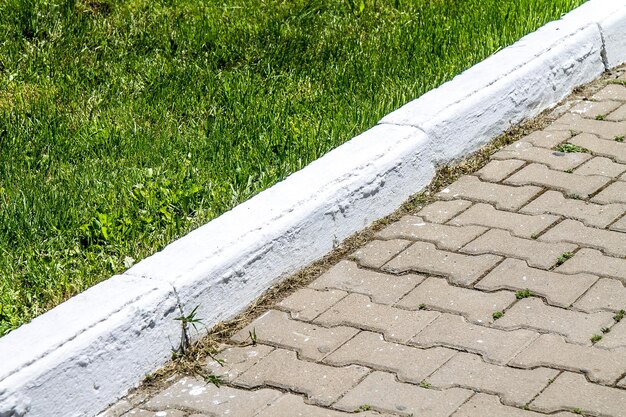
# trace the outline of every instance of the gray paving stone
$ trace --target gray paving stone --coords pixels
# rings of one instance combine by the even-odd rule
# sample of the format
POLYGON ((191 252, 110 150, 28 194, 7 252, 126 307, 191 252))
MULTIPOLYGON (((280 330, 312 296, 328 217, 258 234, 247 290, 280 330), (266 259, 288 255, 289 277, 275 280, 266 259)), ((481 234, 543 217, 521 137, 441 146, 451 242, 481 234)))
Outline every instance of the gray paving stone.
POLYGON ((619 163, 626 163, 626 143, 621 143, 614 141, 615 137, 623 135, 624 133, 610 137, 610 140, 602 139, 590 134, 579 134, 568 140, 569 143, 586 148, 596 155, 608 157, 619 163))
POLYGON ((426 241, 436 244, 439 248, 449 250, 456 250, 486 231, 486 227, 472 226, 459 227, 425 222, 422 218, 415 216, 405 216, 397 222, 391 224, 376 234, 377 237, 383 239, 405 239, 417 241, 426 241))
POLYGON ((600 249, 605 253, 609 255, 621 257, 626 256, 626 234, 619 232, 604 230, 586 226, 575 220, 567 219, 549 230, 538 239, 542 241, 555 243, 564 242, 568 242, 591 248, 600 249))
POLYGON ((604 205, 591 203, 575 199, 565 198, 562 193, 555 191, 547 191, 521 209, 520 212, 530 214, 542 214, 546 213, 564 216, 579 220, 589 226, 604 228, 623 214, 626 209, 626 205, 614 204, 610 204, 604 205))
POLYGON ((477 172, 476 173, 477 176, 484 181, 493 182, 499 182, 501 181, 520 168, 525 165, 524 161, 512 159, 505 160, 495 160, 491 161, 477 172))
POLYGON ((533 132, 526 136, 520 140, 538 147, 542 147, 551 149, 570 138, 571 136, 570 131, 537 131, 533 132))
POLYGON ((186 413, 182 411, 176 410, 162 410, 154 412, 142 409, 134 409, 125 414, 124 413, 124 417, 185 417, 186 413))
POLYGON ((346 292, 338 290, 318 291, 311 288, 304 288, 297 291, 277 304, 277 308, 289 312, 292 318, 304 321, 311 321, 347 295, 346 292))
POLYGON ((597 93, 592 96, 592 100, 600 101, 607 100, 611 100, 626 101, 626 89, 623 85, 615 84, 609 84, 597 93))
POLYGON ((253 346, 237 347, 229 347, 216 354, 215 358, 222 361, 221 363, 210 357, 207 360, 205 367, 211 374, 219 377, 225 382, 231 382, 248 369, 270 353, 274 348, 264 345, 257 344, 253 346))
POLYGON ((475 285, 476 288, 491 291, 505 289, 517 291, 527 289, 540 296, 545 297, 549 304, 562 307, 568 307, 572 304, 582 295, 599 279, 595 275, 583 274, 568 275, 532 268, 527 265, 525 261, 509 258, 499 265, 475 285))
POLYGON ((471 391, 458 388, 453 388, 443 391, 422 388, 414 385, 396 382, 392 374, 380 372, 373 372, 354 389, 346 394, 334 407, 347 411, 354 411, 366 404, 377 410, 405 416, 411 415, 416 416, 443 417, 449 416, 472 395, 471 391))
POLYGON ((574 304, 575 308, 590 312, 604 310, 618 311, 626 308, 626 288, 623 283, 614 279, 602 278, 585 293, 583 297, 574 304))
POLYGON ((249 339, 250 332, 255 332, 257 342, 279 347, 296 350, 302 358, 313 360, 319 360, 354 336, 358 331, 352 328, 344 327, 324 328, 319 326, 290 319, 287 313, 270 310, 237 333, 232 339, 236 342, 243 342, 249 339))
POLYGON ((613 314, 609 312, 586 313, 549 306, 537 297, 522 299, 506 312, 504 316, 495 322, 494 327, 510 330, 523 328, 560 334, 565 336, 569 342, 585 345, 591 345, 591 337, 597 334, 602 335, 601 329, 609 327, 613 324, 613 314))
POLYGON ((626 215, 619 220, 610 226, 609 229, 621 232, 626 232, 626 215))
MULTIPOLYGON (((349 417, 354 415, 352 414, 306 404, 301 397, 291 394, 285 394, 269 406, 261 411, 256 417, 349 417)), ((384 415, 367 411, 359 413, 358 417, 391 417, 391 415, 384 415)))
POLYGON ((519 369, 486 363, 477 355, 465 353, 459 353, 447 362, 432 375, 427 378, 427 382, 438 388, 446 389, 458 386, 476 391, 499 395, 504 404, 521 407, 528 403, 542 390, 548 385, 550 380, 557 376, 558 371, 552 369, 540 368, 531 370, 519 369))
POLYGON ((316 323, 326 326, 333 326, 344 325, 377 332, 383 333, 388 341, 406 342, 439 316, 439 313, 431 311, 409 311, 371 302, 368 296, 356 294, 351 294, 316 319, 316 323))
POLYGON ((577 114, 567 113, 558 119, 545 130, 564 130, 596 135, 606 139, 612 139, 617 136, 626 134, 626 123, 620 122, 604 121, 584 118, 577 114))
POLYGON ((502 258, 492 255, 473 256, 444 251, 437 249, 432 243, 416 242, 398 255, 383 267, 385 270, 396 273, 412 271, 446 276, 451 283, 468 286, 484 275, 487 271, 495 266, 502 258))
POLYGON ((272 352, 236 379, 234 383, 242 387, 253 388, 268 385, 282 388, 307 395, 311 403, 323 406, 328 406, 339 399, 342 395, 356 385, 370 370, 359 366, 351 366, 339 368, 297 359, 295 352, 278 349, 272 352))
POLYGON ((583 375, 566 372, 557 377, 554 382, 531 403, 531 409, 549 413, 554 411, 579 409, 585 414, 621 417, 626 416, 626 391, 594 384, 588 382, 583 375))
POLYGON ((626 171, 626 165, 613 162, 611 159, 603 157, 595 157, 574 170, 574 173, 578 175, 598 175, 607 177, 616 178, 626 171))
POLYGON ((596 345, 596 346, 609 349, 626 348, 626 319, 622 319, 621 321, 616 324, 611 328, 610 332, 604 335, 602 339, 596 345))
POLYGON ((223 386, 219 388, 196 378, 184 377, 155 396, 146 403, 144 407, 156 411, 167 409, 189 409, 212 416, 224 416, 251 417, 255 415, 257 411, 271 403, 283 395, 280 391, 265 389, 254 391, 249 391, 223 386))
POLYGON ((562 336, 551 334, 543 334, 528 347, 515 357, 510 363, 515 366, 530 368, 544 366, 564 370, 586 373, 591 381, 608 385, 613 384, 626 372, 626 349, 609 350, 567 343, 562 336))
POLYGON ((500 151, 491 156, 497 160, 505 160, 514 159, 543 164, 552 169, 564 171, 574 169, 588 160, 592 158, 591 155, 584 153, 565 153, 534 146, 530 143, 518 141, 504 148, 500 151))
POLYGON ((611 184, 591 199, 593 202, 602 203, 602 204, 619 203, 626 204, 626 181, 618 181, 611 184))
POLYGON ((390 240, 374 240, 368 243, 364 246, 360 248, 350 256, 354 259, 362 266, 370 268, 379 268, 412 243, 411 241, 399 239, 394 239, 390 240))
POLYGON ((418 384, 452 357, 457 351, 441 347, 437 347, 429 349, 422 349, 394 343, 386 342, 380 334, 368 332, 361 332, 356 336, 326 358, 324 362, 337 366, 343 366, 353 364, 365 366, 376 370, 396 373, 399 380, 418 384))
POLYGON ((552 170, 543 165, 535 164, 530 164, 506 179, 503 183, 515 185, 536 185, 559 190, 571 195, 586 197, 597 191, 609 182, 611 179, 600 176, 585 176, 552 170))
POLYGON ((607 120, 616 121, 626 121, 626 104, 624 104, 616 110, 610 113, 606 118, 607 120))
POLYGON ((428 222, 437 223, 444 223, 455 216, 468 208, 473 204, 469 201, 463 200, 451 200, 449 201, 436 201, 426 206, 419 211, 418 215, 428 222))
POLYGON ((386 274, 358 268, 355 263, 348 261, 341 261, 326 273, 309 285, 313 288, 321 290, 328 288, 333 288, 367 295, 371 297, 374 302, 384 304, 393 304, 424 280, 423 276, 411 274, 401 276, 386 274))
POLYGON ((556 216, 550 215, 542 215, 534 216, 498 210, 490 205, 482 203, 478 203, 473 206, 456 217, 450 220, 449 224, 461 226, 470 225, 477 225, 508 230, 517 236, 529 238, 538 234, 560 219, 556 216))
POLYGON ((557 268, 556 271, 559 272, 574 274, 575 273, 588 273, 600 276, 619 279, 626 284, 626 259, 621 259, 604 255, 598 250, 584 248, 576 253, 574 257, 568 260, 557 268))
POLYGON ((576 245, 569 243, 549 243, 528 239, 524 239, 513 236, 507 231, 492 229, 464 247, 461 251, 465 253, 476 254, 494 254, 523 259, 527 261, 529 265, 538 268, 547 269, 555 265, 559 256, 566 252, 570 252, 576 249, 576 245))
POLYGON ((484 182, 473 176, 463 176, 452 184, 437 194, 437 197, 443 200, 450 200, 459 198, 493 204, 496 208, 515 211, 525 204, 540 192, 541 188, 533 186, 514 187, 498 184, 484 182))
POLYGON ((512 304, 516 299, 512 292, 502 291, 491 293, 487 293, 450 285, 446 280, 441 278, 430 277, 396 304, 400 307, 416 310, 424 307, 464 315, 469 321, 481 323, 489 323, 493 322, 492 314, 496 311, 502 311, 512 304))
POLYGON ((426 347, 440 346, 449 347, 479 354, 489 362, 504 365, 536 338, 538 334, 532 331, 523 329, 511 331, 502 330, 469 323, 463 317, 449 314, 442 314, 441 316, 412 339, 411 343, 419 346, 426 347))
MULTIPOLYGON (((545 414, 543 414, 503 405, 497 396, 480 393, 476 393, 473 397, 459 408, 453 415, 453 417, 545 417, 545 414)), ((555 417, 575 417, 575 414, 567 412, 552 414, 555 417)))
POLYGON ((583 117, 595 119, 598 116, 605 116, 607 115, 619 107, 622 104, 618 101, 594 101, 584 100, 579 103, 570 109, 571 113, 577 114, 583 117))

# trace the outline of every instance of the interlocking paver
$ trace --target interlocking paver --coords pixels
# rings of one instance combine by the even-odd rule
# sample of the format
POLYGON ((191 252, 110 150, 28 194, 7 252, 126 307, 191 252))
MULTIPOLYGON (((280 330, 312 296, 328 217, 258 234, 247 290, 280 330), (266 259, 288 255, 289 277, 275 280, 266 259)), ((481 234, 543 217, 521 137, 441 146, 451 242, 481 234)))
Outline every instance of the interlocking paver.
MULTIPOLYGON (((254 417, 349 417, 354 414, 314 406, 306 404, 301 397, 291 394, 284 394, 268 407, 264 409, 254 417)), ((358 414, 358 417, 391 417, 391 415, 383 414, 367 411, 358 414)))
POLYGON ((579 115, 571 113, 567 113, 558 119, 545 130, 564 130, 577 132, 581 132, 587 134, 593 134, 608 139, 612 139, 616 136, 623 135, 626 133, 626 123, 622 122, 614 122, 584 118, 579 115))
POLYGON ((575 220, 566 219, 542 235, 539 239, 546 242, 570 242, 582 246, 600 249, 609 255, 617 256, 621 257, 626 256, 626 234, 619 232, 604 230, 586 226, 582 223, 575 220))
POLYGON ((354 336, 358 331, 352 328, 344 327, 325 328, 308 323, 290 319, 287 313, 270 310, 257 319, 233 336, 234 342, 243 342, 249 339, 250 332, 254 332, 257 342, 296 350, 304 359, 319 360, 354 336))
POLYGON ((360 269, 355 263, 348 261, 342 261, 309 285, 313 288, 322 290, 328 288, 333 288, 361 294, 369 295, 374 302, 384 304, 393 304, 424 280, 423 276, 411 274, 401 276, 386 274, 368 270, 360 269))
POLYGON ((519 210, 520 212, 530 214, 542 214, 546 213, 570 217, 582 221, 585 225, 604 228, 623 214, 626 209, 626 205, 612 204, 603 205, 591 203, 576 199, 566 198, 559 191, 546 191, 546 192, 519 210))
MULTIPOLYGON (((481 393, 477 393, 468 401, 464 404, 454 413, 452 417, 545 417, 545 414, 543 414, 503 405, 497 396, 481 393)), ((575 413, 563 412, 550 415, 554 417, 575 417, 575 413)))
POLYGON ((473 256, 460 254, 453 252, 443 251, 436 248, 434 244, 422 242, 416 242, 389 262, 382 268, 388 271, 398 273, 410 271, 421 272, 446 276, 453 283, 461 285, 470 285, 478 279, 486 272, 498 263, 501 258, 493 255, 487 255, 473 256))
POLYGON ((428 349, 424 349, 388 342, 378 333, 362 332, 356 336, 326 358, 323 361, 332 365, 343 366, 353 364, 360 365, 382 371, 395 372, 401 381, 419 383, 452 357, 457 351, 441 347, 436 347, 428 349))
POLYGON ((411 241, 399 239, 393 239, 391 240, 373 240, 353 253, 350 257, 357 261, 362 266, 370 268, 379 268, 412 243, 411 241))
POLYGON ((568 343, 561 336, 552 334, 543 334, 528 347, 515 357, 510 363, 515 366, 530 368, 542 366, 565 370, 582 372, 586 373, 591 381, 606 384, 614 384, 626 371, 626 349, 620 349, 612 351, 588 346, 584 346, 568 343))
POLYGON ((559 171, 551 170, 543 165, 535 164, 530 164, 520 170, 505 180, 504 183, 515 185, 537 185, 563 191, 571 195, 575 195, 585 197, 597 191, 609 182, 610 178, 599 176, 585 176, 559 171))
POLYGON ((296 392, 306 394, 312 403, 327 406, 333 403, 365 377, 369 371, 367 368, 355 365, 339 368, 297 359, 295 352, 278 349, 272 352, 236 379, 234 383, 239 386, 251 388, 267 385, 283 388, 296 392))
POLYGON ((546 298, 549 304, 564 307, 568 307, 573 303, 599 279, 595 275, 585 274, 568 275, 532 268, 527 265, 525 261, 509 258, 500 264, 475 285, 476 288, 491 291, 503 289, 516 290, 529 289, 535 294, 546 298))
POLYGON ((610 226, 609 229, 621 232, 626 232, 626 215, 619 220, 610 226))
POLYGON ((480 354, 488 361, 498 364, 505 364, 537 337, 537 333, 524 329, 508 331, 472 324, 466 321, 463 317, 449 314, 442 314, 438 319, 412 339, 411 343, 424 347, 439 346, 445 346, 480 354))
POLYGON ((492 229, 486 233, 462 248, 462 252, 473 254, 494 254, 523 259, 527 261, 530 266, 546 269, 550 268, 557 262, 557 258, 564 253, 573 251, 578 246, 570 243, 548 243, 535 240, 519 238, 512 235, 507 231, 492 229))
POLYGON ((512 159, 505 160, 493 160, 476 172, 477 176, 484 181, 493 182, 499 182, 501 181, 520 168, 525 165, 524 161, 512 159))
POLYGON ((590 134, 579 134, 568 140, 569 143, 588 149, 596 155, 608 157, 619 163, 626 163, 626 143, 621 143, 614 141, 612 136, 610 140, 602 139, 590 134))
POLYGON ((597 344, 598 347, 613 349, 622 347, 626 347, 626 319, 622 319, 621 321, 616 324, 612 327, 610 332, 604 335, 602 339, 597 344))
POLYGON ((606 204, 615 203, 619 203, 626 204, 626 181, 618 181, 611 184, 591 199, 594 202, 606 204))
POLYGON ((588 382, 583 375, 568 372, 564 372, 531 403, 531 408, 544 412, 579 409, 586 414, 620 417, 626 416, 626 391, 599 385, 588 382))
POLYGON ((274 350, 274 348, 266 345, 257 344, 255 345, 240 347, 229 347, 223 350, 213 358, 208 358, 206 368, 211 374, 221 378, 225 382, 231 382, 236 378, 274 350))
POLYGON ((356 294, 350 294, 315 320, 315 322, 326 326, 346 325, 383 333, 388 341, 406 342, 439 316, 439 313, 431 311, 411 311, 400 309, 386 305, 374 303, 367 296, 356 294))
POLYGON ((427 382, 438 388, 449 388, 457 386, 491 394, 498 394, 505 404, 517 406, 523 406, 530 401, 549 384, 550 379, 556 377, 558 371, 546 368, 539 368, 531 370, 519 369, 485 363, 479 356, 466 353, 459 353, 447 362, 432 375, 427 378, 427 382))
POLYGON ((478 225, 508 230, 517 236, 529 238, 540 233, 558 220, 558 216, 548 215, 542 215, 534 216, 498 210, 490 205, 482 203, 478 203, 473 206, 456 217, 450 220, 449 224, 461 226, 470 225, 478 225))
MULTIPOLYGON (((490 162, 473 174, 461 177, 434 197, 427 193, 428 205, 386 225, 370 242, 343 258, 306 287, 297 290, 236 334, 219 353, 206 359, 203 368, 228 384, 220 389, 194 378, 172 379, 159 393, 124 400, 101 417, 212 417, 232 415, 243 417, 311 417, 386 416, 507 417, 572 416, 626 417, 626 319, 619 310, 626 309, 626 143, 626 85, 609 85, 589 100, 576 95, 546 117, 559 117, 546 130, 533 132, 492 155, 490 162), (585 148, 558 147, 566 143, 585 148)), ((626 80, 626 66, 609 74, 626 80)), ((596 85, 580 91, 597 91, 596 85)))
POLYGON ((619 108, 611 113, 606 117, 607 120, 616 121, 626 121, 626 103, 619 108))
POLYGON ((346 411, 354 411, 366 404, 377 410, 407 416, 448 417, 472 395, 471 391, 459 388, 453 388, 443 391, 422 388, 415 385, 397 382, 392 374, 381 372, 374 372, 333 406, 346 411))
POLYGON ((574 170, 574 173, 580 175, 597 175, 615 178, 617 177, 626 171, 626 165, 613 162, 613 161, 608 158, 602 157, 595 157, 574 170))
POLYGON ((470 321, 482 323, 488 323, 493 321, 492 314, 496 311, 504 310, 516 300, 515 296, 512 292, 502 291, 491 293, 487 293, 450 285, 445 279, 430 277, 398 302, 397 306, 410 309, 419 309, 425 307, 464 315, 470 321))
POLYGON ((458 214, 471 206, 472 202, 464 200, 451 200, 447 201, 436 201, 421 209, 417 214, 428 222, 439 223, 444 223, 458 214))
POLYGON ((543 131, 537 131, 533 132, 526 136, 521 139, 521 141, 526 142, 538 147, 550 148, 551 149, 570 138, 572 134, 568 131, 552 131, 547 130, 543 131))
POLYGON ((347 293, 339 290, 317 291, 311 288, 305 288, 294 293, 277 304, 277 308, 290 312, 291 316, 296 319, 304 321, 311 321, 347 295, 347 293))
POLYGON ((461 227, 425 222, 422 218, 415 216, 404 216, 403 218, 378 232, 376 236, 383 239, 407 239, 417 241, 427 241, 436 244, 439 248, 449 250, 456 250, 486 231, 486 227, 474 226, 467 226, 461 227))
POLYGON ((504 316, 495 322, 494 326, 505 329, 513 329, 526 328, 556 333, 566 336, 569 342, 587 345, 591 345, 591 337, 597 334, 602 334, 601 329, 610 327, 613 323, 613 314, 609 312, 586 313, 549 306, 537 297, 522 299, 506 312, 504 316))
POLYGON ((598 116, 603 116, 607 115, 619 107, 621 103, 617 101, 592 101, 586 100, 580 102, 569 110, 571 113, 578 114, 584 117, 590 118, 594 118, 594 119, 598 116))
POLYGON ((619 280, 604 278, 600 278, 598 282, 589 289, 574 305, 578 309, 590 312, 601 310, 605 310, 618 311, 622 309, 626 309, 626 288, 619 280))
POLYGON ((574 169, 591 158, 591 155, 583 153, 565 153, 539 147, 536 147, 531 144, 526 142, 518 141, 506 147, 492 156, 493 159, 502 160, 514 159, 543 164, 553 169, 562 171, 574 169))
POLYGON ((626 283, 626 259, 617 258, 604 255, 598 250, 584 248, 577 252, 574 257, 568 260, 555 270, 559 272, 570 273, 588 273, 600 276, 616 278, 626 283))
POLYGON ((484 182, 473 176, 464 176, 459 179, 436 195, 443 200, 449 200, 459 198, 488 203, 495 205, 497 208, 507 210, 517 210, 535 196, 542 190, 538 187, 532 186, 515 187, 504 185, 484 182))
POLYGON ((613 100, 626 101, 626 89, 623 85, 615 84, 609 84, 597 93, 592 96, 592 100, 600 101, 607 100, 613 100))
POLYGON ((280 391, 268 389, 262 389, 255 391, 242 390, 225 386, 219 387, 196 378, 184 377, 158 394, 147 402, 143 407, 152 410, 175 409, 179 408, 188 409, 214 416, 225 416, 252 417, 261 409, 283 395, 280 391))

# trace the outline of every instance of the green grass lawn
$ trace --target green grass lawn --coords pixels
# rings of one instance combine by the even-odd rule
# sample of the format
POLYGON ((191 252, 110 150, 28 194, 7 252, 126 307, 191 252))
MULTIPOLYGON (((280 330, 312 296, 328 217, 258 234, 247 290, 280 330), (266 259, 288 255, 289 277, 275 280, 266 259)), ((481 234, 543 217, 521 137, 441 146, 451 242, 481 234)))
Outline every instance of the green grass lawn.
POLYGON ((385 114, 447 80, 468 67, 583 2, 578 0, 347 0, 0 0, 0 336, 66 299, 164 247, 169 242, 226 211, 375 124, 385 114))

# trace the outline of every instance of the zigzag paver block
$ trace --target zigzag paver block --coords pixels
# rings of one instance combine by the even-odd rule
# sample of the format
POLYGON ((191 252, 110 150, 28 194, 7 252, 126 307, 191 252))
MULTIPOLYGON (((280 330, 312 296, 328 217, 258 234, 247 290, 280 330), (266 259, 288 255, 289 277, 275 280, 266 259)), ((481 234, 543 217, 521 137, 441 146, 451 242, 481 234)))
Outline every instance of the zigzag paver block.
POLYGON ((442 314, 439 318, 412 339, 411 343, 422 347, 445 346, 480 354, 485 359, 489 362, 504 365, 529 344, 538 336, 536 332, 524 329, 509 331, 468 323, 462 316, 442 314))
POLYGON ((462 285, 470 285, 478 279, 501 260, 501 256, 487 255, 473 256, 440 250, 436 248, 434 244, 422 242, 416 242, 398 255, 382 268, 393 273, 400 273, 412 271, 430 274, 442 275, 448 278, 451 283, 462 285))
POLYGON ((589 346, 584 346, 568 343, 561 336, 552 334, 543 334, 513 359, 510 364, 516 366, 531 368, 542 366, 563 370, 585 372, 591 381, 609 385, 615 383, 626 371, 626 349, 607 350, 589 346))
POLYGON ((485 293, 461 287, 452 286, 445 279, 430 277, 414 289, 395 305, 405 308, 416 310, 424 307, 442 311, 450 312, 462 315, 472 322, 489 323, 493 321, 492 314, 496 311, 503 311, 516 300, 515 295, 508 291, 502 291, 491 293, 485 293))
POLYGON ((595 192, 607 184, 610 180, 609 178, 600 176, 586 176, 552 170, 543 165, 536 164, 532 164, 525 167, 505 180, 504 183, 514 185, 536 185, 562 191, 572 196, 577 196, 586 197, 595 192))
POLYGON ((503 289, 516 290, 514 291, 529 289, 535 294, 546 298, 549 304, 567 308, 582 295, 599 279, 595 276, 587 274, 566 275, 529 267, 525 261, 507 258, 474 286, 479 289, 491 291, 503 289))
POLYGON ((472 395, 471 391, 459 388, 453 388, 443 391, 428 389, 414 385, 397 382, 392 374, 381 372, 374 372, 347 394, 333 406, 346 411, 355 411, 366 404, 375 410, 392 413, 403 416, 416 416, 445 417, 449 416, 472 395))
POLYGON ((524 328, 560 334, 565 336, 569 342, 587 345, 591 345, 591 337, 595 335, 602 335, 602 328, 609 328, 613 323, 613 314, 608 312, 584 313, 546 305, 543 301, 534 297, 523 299, 510 308, 502 318, 497 321, 494 326, 505 329, 515 329, 524 328))
POLYGON ((551 379, 558 375, 558 371, 546 368, 537 368, 532 370, 518 369, 485 363, 479 356, 465 353, 459 353, 446 363, 426 380, 435 387, 444 389, 458 386, 476 391, 499 395, 505 404, 522 407, 530 401, 549 384, 551 379))
POLYGON ((365 366, 373 369, 395 373, 401 381, 419 383, 450 359, 457 352, 450 349, 439 347, 424 349, 388 342, 380 334, 368 332, 361 332, 356 336, 326 358, 323 362, 338 366, 343 366, 353 364, 365 366))
POLYGON ((516 210, 528 202, 540 192, 541 188, 533 186, 514 187, 505 185, 484 182, 473 176, 464 176, 459 179, 436 195, 442 200, 450 200, 458 198, 492 204, 497 208, 505 210, 516 210))

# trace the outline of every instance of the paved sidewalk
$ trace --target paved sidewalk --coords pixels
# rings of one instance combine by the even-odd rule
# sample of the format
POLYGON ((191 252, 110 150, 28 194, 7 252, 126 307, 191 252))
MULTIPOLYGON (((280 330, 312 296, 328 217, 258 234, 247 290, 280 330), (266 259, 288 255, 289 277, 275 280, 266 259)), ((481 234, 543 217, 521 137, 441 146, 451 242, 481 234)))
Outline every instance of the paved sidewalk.
POLYGON ((626 306, 626 73, 620 83, 610 83, 586 100, 576 103, 545 129, 533 133, 495 153, 488 164, 473 175, 462 177, 437 195, 438 200, 378 232, 376 238, 306 287, 296 292, 234 336, 233 345, 217 355, 226 365, 209 360, 206 366, 228 383, 220 388, 191 377, 177 378, 156 395, 123 401, 104 415, 110 416, 161 417, 235 416, 240 417, 345 417, 359 411, 359 416, 469 417, 607 416, 626 416, 626 318, 623 312, 626 306), (235 346, 255 331, 256 345, 235 346))

